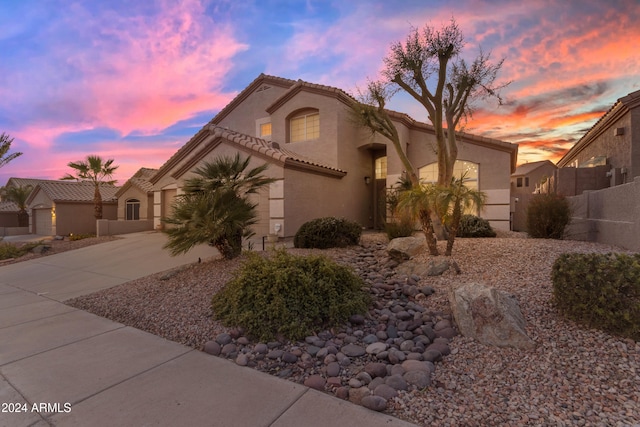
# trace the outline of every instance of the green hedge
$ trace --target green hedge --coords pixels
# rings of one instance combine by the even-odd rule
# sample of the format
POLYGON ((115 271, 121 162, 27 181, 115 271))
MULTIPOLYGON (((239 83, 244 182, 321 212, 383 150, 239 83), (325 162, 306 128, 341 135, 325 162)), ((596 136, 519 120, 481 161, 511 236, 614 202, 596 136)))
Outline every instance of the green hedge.
POLYGON ((294 236, 294 246, 297 248, 316 248, 323 249, 335 247, 344 247, 358 244, 362 233, 362 228, 358 223, 341 218, 329 217, 324 217, 312 220, 303 224, 294 236))
POLYGON ((365 313, 369 304, 369 294, 363 288, 363 280, 347 267, 338 264, 322 256, 294 256, 281 249, 271 253, 268 258, 255 253, 249 253, 247 260, 224 289, 213 297, 212 304, 214 316, 228 326, 239 326, 245 328, 249 335, 265 340, 272 340, 280 336, 292 340, 297 340, 318 331, 342 324, 352 315, 365 313))
POLYGON ((596 328, 613 334, 640 340, 640 254, 629 255, 623 254, 563 254, 555 262, 552 270, 553 292, 554 303, 565 316, 589 327, 596 328))
POLYGON ((477 216, 469 214, 464 214, 461 218, 456 237, 469 238, 496 237, 496 233, 492 228, 487 220, 477 216))

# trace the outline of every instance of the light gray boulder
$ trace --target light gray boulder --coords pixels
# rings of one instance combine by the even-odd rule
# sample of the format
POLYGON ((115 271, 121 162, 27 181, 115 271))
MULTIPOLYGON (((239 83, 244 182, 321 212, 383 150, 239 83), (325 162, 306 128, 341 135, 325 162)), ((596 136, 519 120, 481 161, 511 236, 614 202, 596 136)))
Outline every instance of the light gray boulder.
POLYGON ((387 251, 390 257, 398 262, 402 262, 410 259, 425 249, 425 237, 402 237, 393 239, 390 241, 387 247, 387 251))
POLYGON ((525 321, 515 297, 505 292, 480 284, 465 284, 454 288, 449 292, 449 298, 454 318, 462 335, 473 338, 486 345, 501 347, 511 347, 520 349, 531 350, 535 348, 535 344, 527 335, 525 329, 525 321))

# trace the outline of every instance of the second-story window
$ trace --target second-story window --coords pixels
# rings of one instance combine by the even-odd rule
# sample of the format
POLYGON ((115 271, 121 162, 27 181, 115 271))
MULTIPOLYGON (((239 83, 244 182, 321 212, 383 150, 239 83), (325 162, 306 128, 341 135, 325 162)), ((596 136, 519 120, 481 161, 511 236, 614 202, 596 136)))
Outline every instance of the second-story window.
POLYGON ((264 124, 260 124, 260 137, 262 138, 266 138, 271 136, 272 134, 272 128, 271 123, 262 123, 264 124))
POLYGON ((316 110, 315 112, 309 112, 295 116, 290 119, 290 142, 296 142, 305 141, 319 138, 320 128, 319 114, 316 110))

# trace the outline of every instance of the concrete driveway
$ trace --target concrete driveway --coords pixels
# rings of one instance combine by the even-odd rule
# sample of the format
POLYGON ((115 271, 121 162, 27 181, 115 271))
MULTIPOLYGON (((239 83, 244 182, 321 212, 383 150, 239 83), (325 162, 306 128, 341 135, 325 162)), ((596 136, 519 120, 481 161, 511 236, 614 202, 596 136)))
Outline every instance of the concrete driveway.
POLYGON ((219 257, 218 250, 207 245, 197 246, 185 255, 171 257, 167 250, 161 249, 168 239, 165 234, 154 231, 122 235, 120 239, 23 262, 0 267, 0 283, 31 292, 58 301, 62 301, 110 287, 141 277, 195 262, 200 258, 204 260, 213 257, 219 257))
POLYGON ((408 427, 412 425, 385 414, 378 413, 291 382, 207 354, 134 328, 64 305, 61 301, 109 287, 217 254, 213 248, 203 245, 181 257, 171 257, 161 248, 167 238, 163 234, 151 232, 127 235, 122 239, 46 257, 0 267, 0 403, 7 404, 0 413, 0 427, 91 426, 206 426, 321 427, 336 425, 360 427, 408 427))

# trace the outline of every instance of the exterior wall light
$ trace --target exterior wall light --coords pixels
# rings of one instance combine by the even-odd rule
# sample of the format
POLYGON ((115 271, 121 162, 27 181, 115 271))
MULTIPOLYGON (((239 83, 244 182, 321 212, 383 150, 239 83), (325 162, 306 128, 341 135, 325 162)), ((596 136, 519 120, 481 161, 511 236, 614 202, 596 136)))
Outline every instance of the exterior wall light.
POLYGON ((364 179, 365 184, 368 185, 369 185, 371 181, 371 177, 367 176, 365 176, 364 179))

